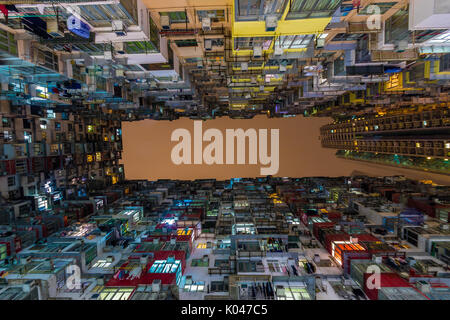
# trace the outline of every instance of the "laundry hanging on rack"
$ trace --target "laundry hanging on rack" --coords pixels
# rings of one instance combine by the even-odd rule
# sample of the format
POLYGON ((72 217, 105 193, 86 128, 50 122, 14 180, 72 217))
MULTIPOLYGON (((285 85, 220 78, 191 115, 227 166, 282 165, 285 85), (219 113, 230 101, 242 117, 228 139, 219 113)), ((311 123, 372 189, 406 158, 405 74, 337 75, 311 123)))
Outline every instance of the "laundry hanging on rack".
POLYGON ((16 9, 15 5, 0 5, 0 10, 4 15, 5 16, 6 24, 8 24, 8 20, 9 12, 10 11, 18 12, 17 7, 16 9))
POLYGON ((6 22, 7 25, 8 22, 8 14, 9 12, 5 5, 0 5, 0 11, 4 14, 6 22))

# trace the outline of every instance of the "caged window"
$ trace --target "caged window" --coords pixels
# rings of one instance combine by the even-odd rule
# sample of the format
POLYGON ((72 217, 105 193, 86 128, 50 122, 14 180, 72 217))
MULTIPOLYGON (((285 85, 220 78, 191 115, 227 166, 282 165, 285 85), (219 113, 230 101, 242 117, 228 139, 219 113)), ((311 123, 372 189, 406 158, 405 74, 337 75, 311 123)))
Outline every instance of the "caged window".
POLYGON ((53 144, 50 146, 50 150, 51 154, 58 154, 59 152, 59 144, 53 144))
POLYGON ((203 18, 210 18, 212 22, 220 22, 225 21, 225 11, 223 10, 198 10, 197 13, 199 19, 201 22, 203 18))
POLYGON ((273 37, 236 37, 235 40, 234 45, 235 43, 234 49, 237 50, 251 50, 255 47, 258 46, 262 47, 263 50, 268 50, 270 47, 272 43, 273 37))
POLYGON ((55 119, 56 116, 54 111, 50 109, 49 109, 45 111, 47 112, 47 118, 50 119, 55 119))
POLYGON ((175 273, 181 265, 181 261, 180 260, 176 260, 172 263, 171 263, 166 260, 156 260, 151 267, 148 272, 151 273, 175 273))
POLYGON ((439 67, 439 71, 441 72, 445 72, 450 71, 450 53, 448 53, 446 54, 441 56, 440 58, 439 67))
POLYGON ((275 15, 281 17, 284 10, 288 1, 284 0, 235 0, 236 14, 236 21, 249 21, 261 19, 265 16, 270 15, 275 15))
POLYGON ((32 143, 32 133, 25 131, 24 132, 24 138, 25 142, 30 143, 32 143))
POLYGON ((341 4, 342 0, 291 0, 289 12, 286 19, 299 19, 322 18, 331 17, 341 4))
POLYGON ((5 142, 9 142, 13 140, 13 136, 12 132, 8 131, 4 130, 6 131, 3 131, 3 139, 5 142))
POLYGON ((188 18, 185 11, 174 11, 172 12, 160 12, 160 16, 169 16, 170 22, 171 23, 189 23, 188 18))
POLYGON ((47 122, 45 120, 41 120, 40 123, 40 127, 42 130, 46 130, 47 128, 47 122))
POLYGON ((400 9, 389 18, 385 21, 385 44, 396 44, 403 40, 408 40, 408 43, 422 43, 431 39, 436 39, 438 35, 444 35, 446 30, 424 30, 410 31, 408 25, 409 27, 409 18, 408 9, 400 9))
POLYGON ((314 38, 314 35, 310 34, 311 35, 292 35, 282 36, 277 40, 275 45, 280 47, 284 49, 298 49, 307 48, 311 42, 314 38))
POLYGON ((12 177, 8 177, 7 184, 8 182, 8 187, 14 187, 15 185, 15 176, 10 176, 12 177))
POLYGON ((179 47, 197 47, 198 45, 196 39, 186 39, 182 40, 176 40, 174 41, 178 48, 179 47))

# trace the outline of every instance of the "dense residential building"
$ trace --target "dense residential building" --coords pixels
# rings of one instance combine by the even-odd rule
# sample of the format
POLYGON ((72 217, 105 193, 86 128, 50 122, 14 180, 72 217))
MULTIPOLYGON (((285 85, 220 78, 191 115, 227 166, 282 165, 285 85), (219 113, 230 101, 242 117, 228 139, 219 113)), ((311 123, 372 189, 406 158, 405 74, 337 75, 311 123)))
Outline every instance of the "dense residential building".
POLYGON ((363 176, 334 178, 251 178, 217 181, 212 179, 191 181, 168 180, 119 182, 107 190, 94 193, 86 200, 64 200, 61 205, 42 209, 37 216, 22 217, 2 226, 0 241, 2 252, 0 270, 4 295, 14 290, 25 299, 26 292, 36 289, 35 299, 99 299, 103 300, 158 299, 322 300, 327 299, 448 299, 448 245, 449 187, 416 182, 400 177, 371 178, 363 176), (376 264, 382 271, 382 287, 375 291, 364 280, 370 273, 367 268, 376 264), (81 271, 81 287, 73 289, 67 268, 74 263, 81 271), (20 284, 26 284, 35 289, 22 291, 15 289, 20 284))
POLYGON ((321 129, 322 146, 329 148, 337 148, 339 156, 346 158, 367 161, 404 167, 446 173, 450 172, 450 137, 448 133, 450 125, 450 111, 448 107, 425 106, 417 110, 411 110, 411 108, 397 108, 384 112, 368 114, 357 118, 353 117, 336 120, 333 124, 325 125, 321 129))
POLYGON ((164 1, 134 0, 46 1, 21 0, 0 2, 0 300, 72 299, 77 300, 184 300, 195 299, 272 300, 449 300, 450 188, 430 181, 413 181, 402 176, 370 177, 356 174, 346 177, 275 177, 192 180, 126 180, 122 162, 122 123, 146 119, 175 120, 181 117, 206 120, 224 116, 244 120, 261 114, 270 117, 331 117, 332 122, 320 128, 322 147, 336 149, 339 157, 450 175, 450 138, 450 10, 442 0, 176 0, 164 1), (374 266, 380 270, 380 286, 374 288, 367 283, 374 266))

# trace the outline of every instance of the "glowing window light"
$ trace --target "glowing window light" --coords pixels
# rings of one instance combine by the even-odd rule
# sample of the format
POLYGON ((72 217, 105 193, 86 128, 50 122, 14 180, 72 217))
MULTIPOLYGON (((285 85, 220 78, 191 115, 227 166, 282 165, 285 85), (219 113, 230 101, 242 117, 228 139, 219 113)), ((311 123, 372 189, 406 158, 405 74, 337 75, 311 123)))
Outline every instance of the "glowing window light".
POLYGON ((153 264, 149 270, 148 273, 175 273, 179 271, 181 264, 181 260, 176 260, 172 263, 171 263, 166 260, 155 260, 153 264))
POLYGON ((122 214, 128 216, 132 216, 133 220, 133 222, 138 222, 140 219, 140 212, 137 210, 127 210, 123 212, 122 213, 122 214))
POLYGON ((45 87, 40 86, 36 86, 36 92, 38 97, 42 98, 47 99, 49 98, 48 89, 45 87))
POLYGON ((51 181, 49 181, 45 183, 44 188, 47 193, 49 193, 53 192, 53 190, 51 181))
POLYGON ((92 162, 93 160, 93 156, 91 155, 87 155, 87 162, 92 162))
POLYGON ((185 286, 183 290, 186 292, 203 292, 205 287, 203 282, 200 282, 195 284, 189 285, 185 285, 185 286))
POLYGON ((342 264, 342 251, 365 251, 365 249, 359 244, 355 242, 349 241, 334 241, 332 244, 332 255, 341 266, 342 264))
POLYGON ((49 109, 45 111, 47 112, 47 118, 50 119, 55 119, 56 117, 55 112, 53 110, 49 109))
POLYGON ((164 219, 162 222, 162 224, 174 225, 175 223, 175 219, 171 218, 167 219, 164 219))
POLYGON ((190 235, 192 234, 192 230, 190 229, 178 229, 177 231, 177 235, 190 235))
POLYGON ((206 249, 206 245, 207 247, 206 243, 199 243, 197 246, 198 249, 206 249))
POLYGON ((391 89, 396 88, 400 86, 400 83, 399 74, 393 74, 390 78, 388 82, 387 83, 387 89, 391 89))
POLYGON ((311 300, 311 297, 306 288, 307 287, 294 287, 288 286, 290 287, 285 288, 285 294, 283 295, 278 295, 277 293, 277 300, 311 300))
POLYGON ((134 288, 104 288, 102 292, 100 294, 100 300, 126 300, 130 297, 134 290, 134 288))
POLYGON ((96 161, 101 161, 101 152, 96 152, 96 161))
POLYGON ((112 263, 110 262, 105 261, 107 260, 101 259, 97 261, 92 267, 93 268, 106 268, 110 267, 112 263))

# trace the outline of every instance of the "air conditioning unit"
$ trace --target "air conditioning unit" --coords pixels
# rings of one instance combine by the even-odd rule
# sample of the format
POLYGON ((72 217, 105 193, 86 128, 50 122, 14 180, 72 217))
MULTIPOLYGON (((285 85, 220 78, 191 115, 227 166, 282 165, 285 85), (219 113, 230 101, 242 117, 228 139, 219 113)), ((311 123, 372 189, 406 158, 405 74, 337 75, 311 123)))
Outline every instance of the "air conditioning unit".
POLYGON ((58 21, 56 20, 51 20, 47 22, 47 33, 53 37, 54 38, 59 38, 64 37, 64 31, 59 28, 58 21))
POLYGON ((31 263, 32 259, 31 257, 22 257, 24 258, 20 258, 20 264, 27 264, 31 263))
POLYGON ((212 50, 212 40, 208 39, 207 38, 204 42, 205 50, 209 51, 212 50))
POLYGON ((161 280, 159 279, 155 279, 152 283, 152 292, 160 292, 161 288, 161 280))
POLYGON ((320 263, 321 259, 319 254, 314 254, 313 260, 315 264, 316 262, 316 264, 320 263))
POLYGON ((260 46, 254 46, 253 49, 253 57, 258 58, 262 57, 262 47, 260 46))
POLYGON ((428 282, 421 280, 423 281, 418 281, 416 285, 419 290, 423 293, 430 293, 431 291, 431 286, 428 282))
POLYGON ((114 44, 113 42, 113 47, 115 51, 121 54, 122 54, 126 53, 124 51, 124 43, 122 42, 115 42, 114 44))
POLYGON ((115 76, 118 77, 124 77, 124 70, 122 69, 117 69, 115 72, 115 76))
POLYGON ((140 264, 143 265, 147 265, 148 261, 148 257, 146 256, 141 256, 140 259, 140 264))
POLYGON ((287 69, 285 65, 281 64, 279 67, 279 71, 281 72, 285 72, 287 69))
POLYGON ((205 31, 210 31, 211 29, 211 18, 209 17, 204 17, 206 18, 202 18, 202 30, 205 31))
POLYGON ((276 293, 277 297, 283 297, 287 296, 285 294, 285 288, 282 286, 277 286, 276 289, 276 293))
POLYGON ((408 47, 408 41, 406 40, 402 40, 400 41, 395 45, 394 50, 396 52, 404 52, 408 47))
POLYGON ((248 69, 248 63, 246 62, 242 62, 241 65, 241 71, 247 71, 248 69))
POLYGON ((108 51, 105 51, 104 54, 104 59, 107 60, 112 60, 112 53, 109 49, 108 51))
POLYGON ((113 20, 112 23, 112 28, 114 32, 115 32, 117 36, 125 36, 126 34, 125 27, 122 20, 113 20))
POLYGON ((265 24, 266 32, 270 32, 275 31, 275 30, 277 26, 277 16, 271 15, 273 16, 267 16, 265 20, 265 24))
POLYGON ((316 43, 316 48, 323 48, 325 45, 325 38, 317 38, 316 43))
POLYGON ((274 54, 275 56, 279 56, 283 54, 283 48, 281 47, 275 46, 274 50, 274 54))
POLYGON ((202 69, 203 68, 203 64, 202 60, 201 60, 197 62, 197 68, 198 68, 202 69))
POLYGON ((378 264, 381 264, 382 262, 382 256, 373 256, 373 261, 378 264))
POLYGON ((160 18, 161 26, 163 30, 170 30, 170 17, 168 16, 161 16, 160 18))
POLYGON ((75 64, 76 65, 80 67, 83 66, 85 66, 85 60, 83 59, 74 59, 76 60, 72 60, 75 64))

